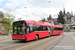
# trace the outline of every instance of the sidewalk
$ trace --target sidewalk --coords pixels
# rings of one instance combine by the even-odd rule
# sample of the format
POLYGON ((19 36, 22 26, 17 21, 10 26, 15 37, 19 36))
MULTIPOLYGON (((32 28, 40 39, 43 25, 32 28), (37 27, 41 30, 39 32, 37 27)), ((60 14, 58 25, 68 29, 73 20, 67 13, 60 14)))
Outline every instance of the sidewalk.
POLYGON ((7 40, 7 39, 11 39, 12 36, 10 35, 0 35, 0 41, 7 40))

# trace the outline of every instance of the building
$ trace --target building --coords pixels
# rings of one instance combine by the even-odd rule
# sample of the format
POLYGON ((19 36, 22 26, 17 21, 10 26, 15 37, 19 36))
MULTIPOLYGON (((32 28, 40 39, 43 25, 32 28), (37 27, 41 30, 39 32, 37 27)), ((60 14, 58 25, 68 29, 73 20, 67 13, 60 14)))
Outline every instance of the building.
POLYGON ((47 19, 48 22, 53 22, 52 17, 50 14, 49 17, 47 19))
MULTIPOLYGON (((66 14, 65 9, 64 7, 63 9, 63 13, 64 17, 63 17, 65 20, 65 24, 63 24, 64 30, 65 31, 69 30, 70 31, 74 31, 75 29, 75 14, 74 16, 72 10, 71 12, 67 12, 66 14)), ((48 16, 47 21, 55 24, 58 25, 58 20, 57 19, 59 18, 54 18, 54 20, 50 14, 49 17, 48 16)))
POLYGON ((58 25, 58 23, 57 18, 54 18, 53 21, 54 24, 57 25, 58 25))
POLYGON ((75 18, 72 11, 70 12, 72 13, 68 12, 66 14, 65 9, 65 7, 63 10, 64 18, 66 22, 65 24, 74 24, 75 18))
POLYGON ((57 19, 58 18, 52 18, 52 16, 50 14, 49 17, 47 19, 48 22, 53 23, 56 25, 58 24, 57 19))
POLYGON ((67 12, 66 14, 65 10, 66 9, 63 10, 64 18, 66 22, 64 25, 64 31, 70 30, 68 31, 73 31, 75 27, 75 15, 74 17, 72 10, 71 12, 67 12))
POLYGON ((2 20, 3 16, 4 16, 2 11, 0 11, 0 32, 3 33, 8 33, 8 32, 7 28, 2 25, 7 23, 2 20))

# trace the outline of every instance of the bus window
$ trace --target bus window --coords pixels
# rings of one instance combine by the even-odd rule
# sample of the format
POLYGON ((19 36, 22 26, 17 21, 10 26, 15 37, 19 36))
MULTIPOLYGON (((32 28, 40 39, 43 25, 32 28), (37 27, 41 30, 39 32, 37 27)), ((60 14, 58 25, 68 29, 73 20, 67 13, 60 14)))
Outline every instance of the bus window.
POLYGON ((47 27, 48 29, 48 31, 50 31, 51 27, 47 27))
POLYGON ((58 30, 63 30, 63 28, 58 28, 58 30))
POLYGON ((17 27, 13 27, 14 30, 13 31, 14 34, 17 34, 17 27))
POLYGON ((27 27, 27 34, 29 34, 29 27, 27 27))
POLYGON ((28 34, 32 32, 33 32, 33 25, 31 24, 27 24, 28 28, 27 26, 27 32, 28 34))
POLYGON ((34 31, 40 31, 39 28, 41 26, 37 25, 34 25, 34 31))
POLYGON ((48 30, 47 26, 43 26, 43 31, 48 31, 48 30))
POLYGON ((33 32, 33 28, 34 27, 30 26, 30 33, 33 32))
POLYGON ((26 31, 25 22, 21 21, 19 22, 14 22, 13 25, 13 34, 26 34, 26 31))

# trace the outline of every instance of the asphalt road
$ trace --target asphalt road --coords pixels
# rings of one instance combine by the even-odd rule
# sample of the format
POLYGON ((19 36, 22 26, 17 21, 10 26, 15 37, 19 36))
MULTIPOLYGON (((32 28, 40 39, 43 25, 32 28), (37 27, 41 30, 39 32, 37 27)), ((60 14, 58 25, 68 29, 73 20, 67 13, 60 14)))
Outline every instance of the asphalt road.
POLYGON ((0 41, 0 50, 64 50, 68 49, 71 50, 75 50, 75 34, 73 33, 65 33, 62 35, 54 36, 43 38, 39 40, 35 41, 36 40, 27 42, 19 41, 14 41, 10 39, 11 40, 8 40, 0 41), (69 47, 70 47, 70 48, 69 49, 69 47))

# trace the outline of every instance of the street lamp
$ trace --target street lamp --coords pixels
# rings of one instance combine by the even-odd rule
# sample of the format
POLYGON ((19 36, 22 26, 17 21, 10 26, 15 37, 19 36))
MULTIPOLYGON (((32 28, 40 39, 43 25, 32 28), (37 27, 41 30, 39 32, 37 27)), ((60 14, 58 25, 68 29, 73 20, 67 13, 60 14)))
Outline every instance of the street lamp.
POLYGON ((51 2, 50 0, 49 3, 51 2))
POLYGON ((25 6, 24 8, 26 8, 25 6))

